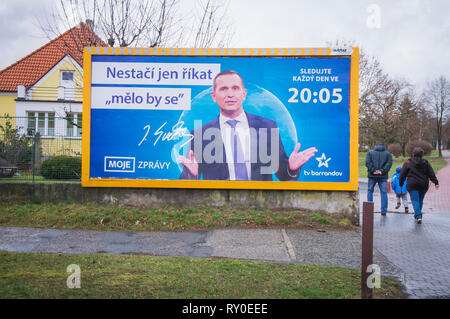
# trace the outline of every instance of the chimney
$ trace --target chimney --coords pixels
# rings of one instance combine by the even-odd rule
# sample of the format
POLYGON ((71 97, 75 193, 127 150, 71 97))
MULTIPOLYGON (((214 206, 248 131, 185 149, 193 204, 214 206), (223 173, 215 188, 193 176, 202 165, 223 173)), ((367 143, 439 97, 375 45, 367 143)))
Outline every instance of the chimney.
POLYGON ((17 90, 17 98, 22 100, 25 99, 26 91, 25 86, 23 85, 18 85, 17 90))
POLYGON ((86 20, 86 24, 92 31, 94 28, 94 21, 90 19, 88 19, 86 20))

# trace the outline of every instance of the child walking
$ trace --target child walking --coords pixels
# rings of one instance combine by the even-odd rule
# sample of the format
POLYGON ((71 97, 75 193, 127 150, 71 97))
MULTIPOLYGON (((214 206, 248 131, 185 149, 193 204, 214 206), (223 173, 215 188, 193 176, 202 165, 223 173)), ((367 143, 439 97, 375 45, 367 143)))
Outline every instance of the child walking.
POLYGON ((395 208, 396 209, 400 208, 401 204, 401 200, 402 200, 405 208, 405 213, 409 212, 408 206, 407 189, 406 190, 407 178, 405 181, 402 187, 400 187, 399 182, 400 173, 403 167, 399 166, 397 167, 396 168, 396 173, 392 176, 391 181, 391 186, 394 191, 396 195, 397 200, 397 204, 395 208))

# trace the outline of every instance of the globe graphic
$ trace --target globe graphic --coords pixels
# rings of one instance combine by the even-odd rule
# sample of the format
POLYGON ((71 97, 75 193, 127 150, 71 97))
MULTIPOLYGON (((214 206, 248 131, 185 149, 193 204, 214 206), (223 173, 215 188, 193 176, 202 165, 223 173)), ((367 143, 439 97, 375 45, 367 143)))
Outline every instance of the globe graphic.
MULTIPOLYGON (((297 140, 297 132, 293 121, 289 113, 283 103, 275 96, 270 92, 259 86, 254 84, 246 83, 247 97, 243 104, 243 108, 247 112, 276 121, 287 157, 293 151, 297 140)), ((188 132, 215 119, 219 114, 219 107, 212 99, 211 95, 212 91, 212 87, 196 95, 191 102, 191 109, 187 110, 182 113, 179 121, 183 123, 183 128, 186 128, 188 132)), ((187 155, 189 148, 189 137, 184 137, 172 148, 172 160, 176 163, 179 155, 187 155)), ((178 163, 180 171, 184 168, 178 163)))

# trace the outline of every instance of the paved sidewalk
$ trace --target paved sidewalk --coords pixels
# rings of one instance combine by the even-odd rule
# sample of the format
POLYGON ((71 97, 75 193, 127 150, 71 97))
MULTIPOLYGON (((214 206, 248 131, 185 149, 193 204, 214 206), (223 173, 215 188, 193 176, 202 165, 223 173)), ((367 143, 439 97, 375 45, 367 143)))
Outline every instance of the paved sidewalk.
MULTIPOLYGON (((444 157, 447 162, 447 166, 436 172, 436 176, 439 182, 440 187, 437 191, 435 188, 432 182, 428 191, 424 200, 424 212, 428 207, 430 212, 450 212, 450 157, 444 157), (425 202, 428 205, 425 208, 425 202)), ((443 156, 450 156, 450 152, 446 151, 443 156)))
MULTIPOLYGON (((335 231, 319 232, 310 230, 258 229, 222 229, 207 231, 181 232, 106 232, 6 227, 0 227, 0 250, 11 251, 80 254, 110 253, 115 254, 145 254, 159 256, 220 257, 291 263, 316 264, 360 269, 361 255, 361 235, 359 231, 335 231)), ((374 223, 374 263, 380 266, 382 275, 392 276, 402 281, 413 298, 421 298, 450 297, 450 256, 448 252, 450 248, 450 214, 429 213, 424 219, 424 224, 416 226, 411 215, 401 214, 389 214, 385 218, 376 213, 374 223)))
MULTIPOLYGON (((374 247, 380 252, 396 267, 401 269, 402 274, 401 280, 405 285, 409 294, 414 298, 450 298, 450 213, 429 213, 424 216, 423 224, 419 225, 415 223, 413 216, 408 214, 388 214, 382 217, 380 213, 374 215, 374 247)), ((382 274, 384 268, 381 266, 382 274)))
MULTIPOLYGON (((34 228, 0 227, 0 250, 22 252, 33 252, 75 254, 92 254, 99 253, 122 254, 144 254, 160 256, 213 257, 221 257, 290 263, 315 264, 331 266, 341 266, 360 270, 361 256, 361 234, 357 231, 335 231, 319 232, 312 230, 256 229, 222 229, 207 231, 181 232, 112 232, 42 229, 34 228)), ((401 279, 404 275, 402 271, 391 262, 375 248, 374 253, 374 260, 383 270, 383 275, 389 275, 401 279)))
MULTIPOLYGON (((356 231, 335 231, 319 232, 312 230, 256 229, 222 229, 207 231, 181 232, 114 232, 63 230, 11 227, 0 227, 0 250, 22 252, 34 252, 72 254, 93 254, 98 253, 121 254, 144 254, 160 256, 213 257, 224 257, 242 259, 248 259, 286 263, 300 263, 339 266, 360 269, 361 255, 361 234, 356 231)), ((400 277, 403 273, 388 262, 385 257, 375 250, 374 259, 379 263, 385 266, 389 274, 400 277)))
MULTIPOLYGON (((360 269, 361 261, 361 231, 335 231, 319 232, 310 230, 258 229, 220 229, 208 231, 173 232, 106 232, 6 227, 0 227, 0 250, 12 251, 80 254, 108 253, 115 254, 145 254, 159 256, 220 257, 291 263, 300 263, 339 266, 360 269)), ((441 188, 437 191, 430 190, 425 199, 423 225, 417 225, 414 221, 412 213, 404 214, 402 209, 395 213, 395 195, 389 194, 389 214, 384 217, 379 214, 374 215, 374 262, 380 266, 382 275, 388 275, 400 279, 405 285, 412 298, 450 298, 450 165, 437 173, 441 188)), ((361 205, 366 199, 367 185, 363 180, 360 184, 359 196, 361 205)), ((380 200, 378 192, 374 194, 375 210, 379 211, 380 200)))
MULTIPOLYGON (((396 199, 394 192, 388 194, 389 201, 388 208, 388 214, 384 217, 379 214, 381 202, 379 191, 376 186, 374 197, 374 209, 376 213, 374 217, 374 246, 396 267, 400 269, 403 274, 401 278, 412 298, 450 298, 450 165, 448 165, 436 173, 440 186, 439 190, 435 190, 433 183, 425 197, 423 211, 423 224, 419 225, 414 222, 412 205, 409 200, 409 214, 405 214, 403 205, 397 210, 395 209, 396 199)), ((361 212, 362 210, 362 203, 367 200, 367 180, 360 180, 360 188, 359 195, 361 212)), ((450 164, 450 152, 445 152, 446 161, 450 164)))

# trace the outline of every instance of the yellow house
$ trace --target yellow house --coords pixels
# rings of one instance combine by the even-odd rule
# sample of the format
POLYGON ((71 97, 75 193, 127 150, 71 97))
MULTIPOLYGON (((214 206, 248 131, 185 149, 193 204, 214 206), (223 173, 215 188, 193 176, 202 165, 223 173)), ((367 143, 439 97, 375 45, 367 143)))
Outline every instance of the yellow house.
POLYGON ((95 45, 105 46, 104 42, 85 23, 81 23, 8 67, 0 71, 0 122, 11 121, 21 134, 31 136, 40 133, 43 156, 66 155, 81 155, 82 86, 83 47, 95 45), (5 116, 11 116, 10 120, 5 116))

